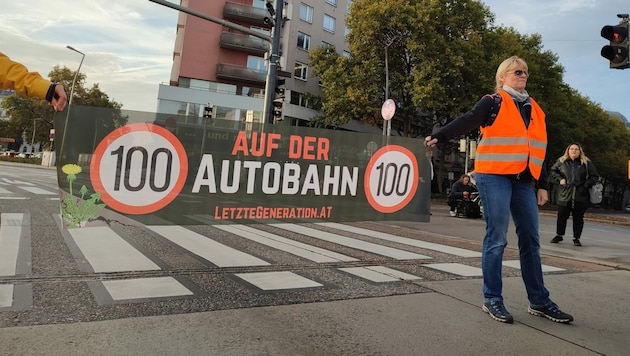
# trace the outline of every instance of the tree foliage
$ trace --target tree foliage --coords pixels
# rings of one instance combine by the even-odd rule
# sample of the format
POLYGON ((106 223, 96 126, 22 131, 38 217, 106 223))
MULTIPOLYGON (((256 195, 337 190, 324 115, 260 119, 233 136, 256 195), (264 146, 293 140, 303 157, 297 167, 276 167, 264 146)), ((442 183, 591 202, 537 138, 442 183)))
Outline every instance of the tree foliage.
MULTIPOLYGON (((549 137, 548 158, 549 165, 559 157, 570 142, 581 142, 605 179, 615 186, 627 186, 627 162, 630 157, 630 131, 617 120, 611 117, 597 104, 580 94, 563 81, 564 69, 553 52, 543 49, 541 35, 522 35, 514 29, 495 25, 493 12, 481 2, 472 0, 355 0, 346 21, 349 32, 347 40, 351 56, 342 56, 332 47, 320 47, 310 52, 311 67, 322 83, 321 115, 312 121, 319 126, 340 126, 352 119, 380 125, 383 121, 380 116, 380 108, 386 98, 395 99, 397 107, 392 126, 401 136, 422 137, 453 120, 468 110, 486 93, 494 92, 496 67, 506 58, 516 55, 526 60, 531 74, 527 89, 545 111, 549 137)), ((453 151, 455 142, 440 144, 441 157, 437 172, 438 180, 442 181, 444 154, 453 151)))

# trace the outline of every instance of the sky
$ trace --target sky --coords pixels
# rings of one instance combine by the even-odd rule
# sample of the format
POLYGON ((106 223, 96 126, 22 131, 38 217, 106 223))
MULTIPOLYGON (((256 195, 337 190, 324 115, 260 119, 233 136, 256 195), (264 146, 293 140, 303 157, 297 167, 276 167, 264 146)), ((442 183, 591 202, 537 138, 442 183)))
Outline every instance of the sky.
MULTIPOLYGON (((45 76, 57 65, 76 70, 81 60, 81 55, 66 48, 68 44, 86 55, 80 71, 87 76, 87 86, 97 83, 111 99, 123 104, 125 110, 156 111, 158 85, 169 82, 178 11, 146 0, 28 0, 24 1, 4 1, 0 15, 0 51, 45 76)), ((495 15, 495 24, 514 28, 522 34, 541 34, 544 49, 558 55, 558 62, 565 68, 564 81, 583 95, 607 110, 620 112, 630 119, 630 69, 622 70, 610 69, 608 60, 600 56, 601 47, 609 42, 600 36, 602 26, 619 24, 618 13, 630 13, 630 3, 625 0, 482 0, 495 15)), ((531 73, 530 81, 536 80, 536 73, 531 73)))

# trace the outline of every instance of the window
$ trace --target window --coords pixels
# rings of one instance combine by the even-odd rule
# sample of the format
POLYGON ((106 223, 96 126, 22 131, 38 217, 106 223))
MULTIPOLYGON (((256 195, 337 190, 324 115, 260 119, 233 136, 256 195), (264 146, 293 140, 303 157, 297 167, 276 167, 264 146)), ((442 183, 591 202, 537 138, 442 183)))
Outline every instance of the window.
POLYGON ((297 40, 297 44, 298 48, 302 49, 307 51, 310 50, 310 44, 311 40, 310 36, 300 32, 298 32, 297 40))
POLYGON ((351 6, 353 2, 353 0, 348 0, 347 5, 347 13, 349 13, 351 8, 351 6))
POLYGON ((330 16, 326 14, 324 14, 323 27, 326 31, 333 33, 335 32, 335 18, 330 16))
POLYGON ((345 50, 342 52, 342 56, 346 58, 351 58, 351 53, 348 51, 345 50))
POLYGON ((252 6, 255 8, 265 9, 266 7, 266 0, 254 0, 252 6))
POLYGON ((295 63, 294 72, 294 78, 306 81, 307 80, 308 72, 308 66, 303 63, 297 62, 295 63))
POLYGON ((326 0, 326 2, 334 6, 336 6, 336 0, 326 0))
POLYGON ((313 13, 313 7, 310 6, 303 3, 301 3, 300 6, 300 19, 305 21, 309 23, 312 23, 313 13))
POLYGON ((266 64, 266 62, 264 58, 253 56, 248 56, 247 64, 247 68, 250 69, 259 70, 263 70, 263 71, 267 69, 266 64))
POLYGON ((290 94, 290 104, 308 108, 310 108, 309 103, 306 96, 302 93, 295 91, 292 90, 290 94))

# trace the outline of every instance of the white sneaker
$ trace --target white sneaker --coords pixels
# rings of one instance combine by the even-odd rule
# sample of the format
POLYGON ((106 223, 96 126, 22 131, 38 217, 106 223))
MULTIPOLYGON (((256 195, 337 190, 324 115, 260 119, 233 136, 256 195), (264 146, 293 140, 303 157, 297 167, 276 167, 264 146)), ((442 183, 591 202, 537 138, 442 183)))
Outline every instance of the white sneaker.
POLYGON ((455 211, 449 211, 449 213, 451 217, 455 217, 457 215, 455 211))

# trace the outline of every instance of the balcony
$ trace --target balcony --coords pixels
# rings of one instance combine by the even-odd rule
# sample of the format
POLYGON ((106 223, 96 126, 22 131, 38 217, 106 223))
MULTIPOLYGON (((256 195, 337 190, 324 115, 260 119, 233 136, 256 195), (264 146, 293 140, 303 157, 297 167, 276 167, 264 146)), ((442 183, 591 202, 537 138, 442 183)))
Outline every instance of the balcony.
POLYGON ((224 19, 229 19, 247 23, 263 27, 270 27, 265 23, 264 18, 269 15, 265 9, 255 8, 249 5, 238 4, 236 3, 226 2, 223 11, 223 15, 224 19))
POLYGON ((269 44, 265 41, 261 39, 251 36, 237 33, 233 32, 223 32, 221 36, 220 43, 220 47, 245 52, 250 54, 261 55, 265 54, 269 49, 269 44))
POLYGON ((262 84, 266 82, 266 71, 250 69, 246 67, 228 64, 220 63, 217 66, 217 78, 226 79, 234 81, 250 83, 257 84, 262 84))

